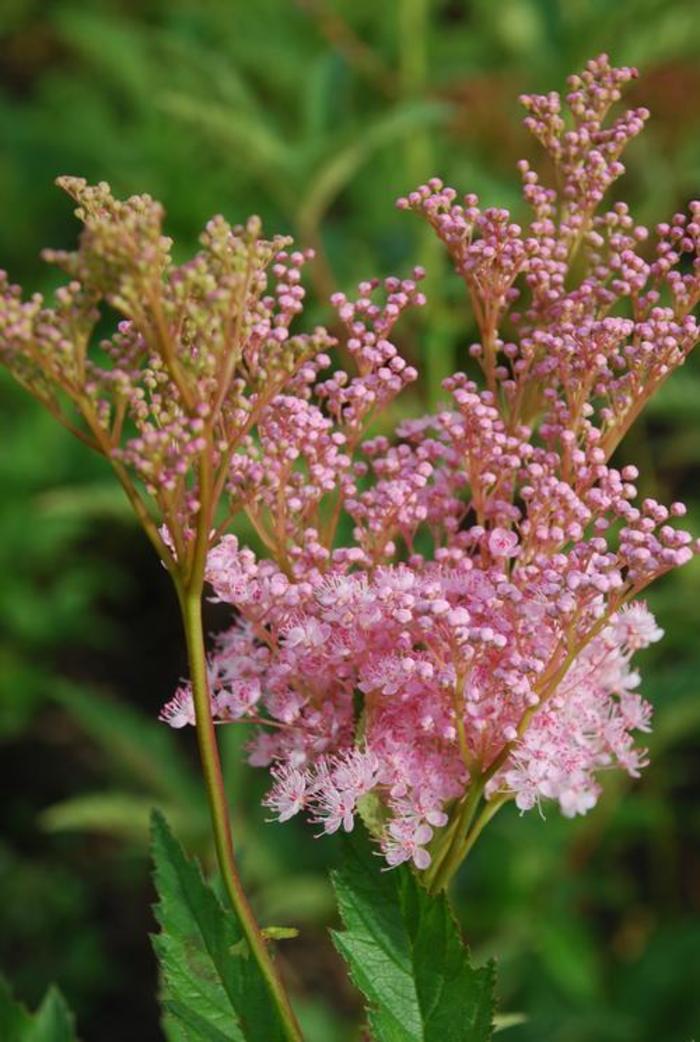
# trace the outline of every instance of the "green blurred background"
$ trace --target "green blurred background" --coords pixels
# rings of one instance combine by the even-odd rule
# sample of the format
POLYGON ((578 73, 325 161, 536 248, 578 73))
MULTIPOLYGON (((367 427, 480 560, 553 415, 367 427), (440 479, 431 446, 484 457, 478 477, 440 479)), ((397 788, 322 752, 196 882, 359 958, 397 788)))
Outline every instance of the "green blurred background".
MULTIPOLYGON (((77 233, 70 206, 51 183, 62 172, 109 180, 118 194, 147 191, 163 200, 182 256, 193 249, 204 220, 217 211, 235 221, 258 211, 269 230, 289 231, 319 251, 310 279, 310 320, 323 319, 327 292, 362 277, 428 265, 430 306, 402 327, 402 347, 423 368, 422 400, 405 399, 403 411, 427 408, 439 399, 439 379, 456 366, 474 331, 458 285, 425 228, 393 208, 394 197, 433 173, 520 213, 515 160, 537 155, 520 125, 519 92, 562 88, 564 77, 602 50, 643 71, 629 98, 653 110, 648 131, 630 147, 622 191, 639 219, 653 224, 700 195, 700 9, 694 0, 99 0, 4 0, 0 6, 0 264, 28 288, 50 289, 54 275, 37 260, 42 245, 69 246, 77 233)), ((3 792, 0 849, 0 965, 32 1005, 53 979, 67 994, 86 1042, 151 1042, 159 1037, 155 971, 146 931, 153 928, 145 847, 148 809, 163 806, 181 837, 207 861, 211 856, 191 734, 171 733, 154 718, 185 668, 176 612, 166 575, 150 554, 106 470, 3 376, 0 380, 0 738, 3 792)), ((455 895, 464 930, 478 958, 499 955, 501 1008, 528 1018, 502 1036, 513 1042, 690 1042, 700 1025, 700 568, 691 566, 660 584, 650 599, 668 638, 642 661, 646 692, 658 706, 650 767, 638 785, 610 776, 601 805, 583 821, 504 812, 461 873, 455 895)), ((360 1007, 326 935, 334 915, 326 874, 339 852, 333 841, 316 842, 303 826, 266 824, 258 802, 266 779, 241 765, 239 729, 222 734, 245 877, 263 921, 299 926, 302 936, 281 949, 311 1042, 357 1041, 360 1007)), ((643 467, 643 491, 689 501, 694 532, 700 532, 700 357, 669 383, 622 451, 643 467)))

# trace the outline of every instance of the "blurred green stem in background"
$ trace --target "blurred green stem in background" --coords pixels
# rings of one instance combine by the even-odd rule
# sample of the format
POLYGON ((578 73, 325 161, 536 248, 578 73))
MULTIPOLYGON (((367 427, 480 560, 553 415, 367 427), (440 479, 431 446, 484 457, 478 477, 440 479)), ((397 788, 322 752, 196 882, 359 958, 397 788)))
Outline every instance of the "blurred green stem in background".
MULTIPOLYGON (((434 406, 441 398, 442 380, 452 371, 450 347, 453 330, 449 327, 438 301, 443 297, 437 290, 445 276, 446 263, 444 253, 439 240, 427 225, 421 229, 418 259, 427 274, 424 286, 428 301, 426 312, 421 323, 421 338, 424 345, 422 368, 425 380, 425 398, 428 406, 434 406)), ((425 98, 430 92, 428 43, 431 37, 431 6, 429 0, 400 0, 397 10, 397 38, 399 49, 399 81, 402 98, 405 103, 425 98)), ((406 138, 404 145, 406 180, 406 188, 411 189, 438 172, 433 142, 435 135, 434 129, 427 125, 422 125, 406 138)))
MULTIPOLYGON (((427 42, 429 38, 429 0, 401 0, 397 10, 398 23, 399 65, 401 92, 404 99, 415 99, 425 96, 428 80, 428 65, 427 42)), ((417 131, 406 140, 406 165, 409 176, 424 176, 425 168, 430 165, 430 141, 427 131, 417 131)))

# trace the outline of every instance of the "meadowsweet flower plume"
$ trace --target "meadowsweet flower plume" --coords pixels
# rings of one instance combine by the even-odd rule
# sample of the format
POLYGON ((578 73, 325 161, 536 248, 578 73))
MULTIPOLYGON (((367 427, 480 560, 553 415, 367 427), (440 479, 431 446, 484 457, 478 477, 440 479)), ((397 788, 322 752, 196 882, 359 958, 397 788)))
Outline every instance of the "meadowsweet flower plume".
POLYGON ((264 240, 257 217, 234 229, 221 217, 212 218, 201 235, 201 250, 191 261, 175 266, 170 257, 171 241, 162 234, 163 208, 148 196, 134 196, 124 202, 114 199, 106 183, 92 187, 77 177, 61 177, 57 183, 76 200, 84 228, 77 253, 45 250, 44 257, 67 271, 72 280, 57 292, 55 302, 46 303, 38 293, 28 300, 1 274, 0 360, 62 423, 111 461, 164 560, 174 571, 191 568, 196 529, 206 527, 204 542, 208 543, 232 456, 270 402, 288 387, 301 387, 319 365, 328 364, 323 352, 333 341, 321 328, 308 335, 290 335, 290 323, 302 309, 301 268, 310 254, 286 249, 291 242, 283 237, 264 240), (103 304, 119 314, 118 328, 112 337, 93 343, 103 304))
MULTIPOLYGON (((620 158, 649 115, 643 108, 611 115, 635 69, 615 69, 603 55, 570 79, 568 95, 523 96, 527 126, 547 152, 552 186, 524 161, 519 164, 528 224, 433 179, 397 202, 433 227, 465 286, 479 334, 459 371, 444 381, 445 398, 437 413, 401 421, 392 437, 370 435, 373 420, 419 374, 399 353, 392 330, 406 309, 423 305, 420 268, 407 277, 360 282, 356 294, 332 297, 348 370, 331 368, 334 339, 323 328, 306 335, 292 331, 304 304, 300 270, 308 256, 283 239, 263 240, 257 219, 235 230, 219 217, 208 223, 198 256, 183 265, 172 264, 159 206, 146 196, 117 203, 106 186, 62 178, 86 227, 77 254, 50 254, 72 277, 51 306, 3 282, 0 358, 53 413, 111 460, 169 569, 186 575, 201 564, 214 597, 232 607, 232 627, 216 637, 207 671, 213 718, 254 725, 249 761, 270 771, 269 813, 283 821, 304 812, 322 833, 352 829, 359 815, 369 827, 389 866, 410 860, 434 890, 446 883, 496 809, 512 800, 522 812, 554 800, 566 816, 586 813, 599 797, 601 772, 615 766, 636 777, 647 761, 636 734, 650 730, 651 708, 639 693, 633 654, 663 636, 640 596, 650 583, 698 553, 698 542, 676 524, 686 508, 638 496, 636 466, 615 466, 613 453, 650 398, 683 362, 700 337, 694 311, 700 299, 700 202, 649 232, 620 201, 605 210, 604 194, 625 169, 620 158), (103 302, 122 316, 115 336, 87 350, 103 302), (231 521, 243 511, 256 531, 258 553, 230 533, 231 521)), ((160 716, 175 728, 195 722, 192 695, 184 683, 160 716)))

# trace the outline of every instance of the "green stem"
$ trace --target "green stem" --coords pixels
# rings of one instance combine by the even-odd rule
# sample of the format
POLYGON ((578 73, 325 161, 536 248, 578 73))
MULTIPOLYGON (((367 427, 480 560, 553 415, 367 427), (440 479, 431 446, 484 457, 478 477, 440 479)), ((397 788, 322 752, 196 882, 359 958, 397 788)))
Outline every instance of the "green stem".
POLYGON ((446 886, 452 873, 448 877, 446 873, 453 864, 456 850, 460 848, 462 843, 462 837, 466 834, 475 814, 482 795, 484 782, 481 778, 475 778, 471 784, 466 798, 463 803, 452 827, 449 828, 449 840, 447 846, 436 854, 426 876, 426 883, 429 893, 433 894, 437 893, 446 886))
POLYGON ((179 598, 186 639, 196 719, 197 740, 201 759, 213 829, 216 853, 225 889, 237 916, 251 953, 267 984, 271 1000, 275 1005, 288 1042, 303 1042, 303 1036, 285 989, 244 891, 235 859, 229 815, 217 742, 211 711, 202 618, 201 591, 200 587, 192 589, 178 589, 179 598))
POLYGON ((487 802, 465 838, 464 842, 458 850, 453 871, 448 876, 448 882, 455 870, 467 856, 476 842, 485 827, 505 804, 512 798, 507 794, 487 802))
POLYGON ((448 886, 454 875, 469 853, 483 830, 501 808, 511 799, 510 795, 503 795, 486 802, 478 817, 474 820, 482 788, 473 802, 467 814, 463 815, 459 826, 453 834, 452 841, 440 862, 432 884, 429 889, 431 893, 436 893, 448 886))

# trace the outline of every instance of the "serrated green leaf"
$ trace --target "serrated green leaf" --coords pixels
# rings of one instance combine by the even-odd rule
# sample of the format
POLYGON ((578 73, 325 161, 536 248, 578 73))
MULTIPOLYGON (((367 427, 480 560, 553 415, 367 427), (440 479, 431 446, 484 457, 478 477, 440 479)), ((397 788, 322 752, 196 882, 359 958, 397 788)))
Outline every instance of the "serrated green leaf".
POLYGON ((22 1042, 26 1036, 26 1032, 31 1022, 30 1015, 21 1004, 15 1001, 8 985, 4 978, 0 975, 0 1037, 6 1042, 22 1042))
POLYGON ((164 1007, 170 1019, 182 1029, 178 1036, 191 1042, 283 1042, 284 1032, 257 965, 253 959, 236 954, 244 935, 232 912, 223 908, 213 891, 204 881, 197 863, 186 858, 161 815, 155 813, 152 820, 152 846, 155 869, 154 877, 159 900, 154 910, 162 931, 152 939, 161 967, 164 1007))
POLYGON ((76 1042, 74 1020, 60 992, 53 986, 49 989, 37 1011, 32 1015, 19 1003, 15 1001, 5 980, 0 976, 0 1039, 4 1042, 76 1042))
POLYGON ((433 898, 424 891, 406 866, 390 872, 383 872, 366 839, 354 837, 347 845, 343 867, 334 874, 333 881, 345 930, 333 934, 334 943, 348 964, 354 981, 367 999, 369 1022, 376 1042, 489 1042, 493 1034, 494 965, 473 968, 444 895, 433 898))
POLYGON ((53 987, 48 991, 39 1008, 32 1019, 32 1024, 26 1036, 26 1042, 75 1042, 74 1020, 59 990, 53 987))
POLYGON ((165 1003, 166 1010, 174 1017, 184 1031, 184 1036, 188 1042, 231 1042, 232 1035, 223 1032, 209 1020, 199 1014, 192 1008, 183 1002, 169 1001, 165 1003))

